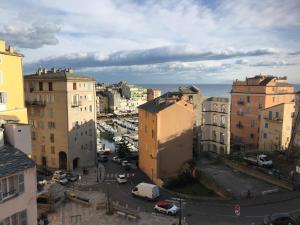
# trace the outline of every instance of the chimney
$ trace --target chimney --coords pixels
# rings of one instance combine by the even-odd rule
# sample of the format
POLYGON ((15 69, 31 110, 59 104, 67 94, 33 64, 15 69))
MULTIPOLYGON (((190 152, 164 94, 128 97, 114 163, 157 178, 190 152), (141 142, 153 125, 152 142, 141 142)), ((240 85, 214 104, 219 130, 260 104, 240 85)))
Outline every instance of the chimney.
POLYGON ((14 50, 12 46, 10 44, 8 47, 8 52, 10 53, 14 53, 14 50))

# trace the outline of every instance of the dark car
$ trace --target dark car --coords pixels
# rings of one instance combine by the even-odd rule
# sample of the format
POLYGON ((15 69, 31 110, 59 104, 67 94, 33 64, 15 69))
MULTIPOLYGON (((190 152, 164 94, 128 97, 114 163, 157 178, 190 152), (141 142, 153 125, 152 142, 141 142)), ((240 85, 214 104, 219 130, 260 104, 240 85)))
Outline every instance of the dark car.
POLYGON ((76 174, 71 173, 67 173, 67 176, 66 177, 68 181, 73 182, 77 181, 78 177, 78 175, 76 174))
POLYGON ((98 157, 98 161, 103 162, 107 162, 108 161, 108 157, 105 155, 100 155, 102 156, 98 157))
POLYGON ((271 215, 265 216, 263 225, 300 225, 299 219, 296 218, 287 213, 276 213, 271 215))

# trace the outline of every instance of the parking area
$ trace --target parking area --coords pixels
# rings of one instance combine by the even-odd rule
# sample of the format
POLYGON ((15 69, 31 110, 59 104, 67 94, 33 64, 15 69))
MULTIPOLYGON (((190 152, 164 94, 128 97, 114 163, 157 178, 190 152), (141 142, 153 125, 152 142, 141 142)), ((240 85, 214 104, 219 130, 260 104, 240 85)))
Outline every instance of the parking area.
POLYGON ((232 196, 236 198, 247 197, 248 194, 250 194, 250 197, 253 197, 261 195, 264 193, 275 191, 282 191, 278 187, 252 177, 248 176, 230 168, 223 164, 214 162, 204 158, 198 162, 198 167, 200 171, 204 173, 208 176, 214 179, 215 182, 222 187, 232 194, 232 196))

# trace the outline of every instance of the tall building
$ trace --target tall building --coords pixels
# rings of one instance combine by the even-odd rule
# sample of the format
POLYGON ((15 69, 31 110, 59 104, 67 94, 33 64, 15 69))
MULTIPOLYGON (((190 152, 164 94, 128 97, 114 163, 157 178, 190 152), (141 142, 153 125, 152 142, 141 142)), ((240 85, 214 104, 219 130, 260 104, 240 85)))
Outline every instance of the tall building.
POLYGON ((129 111, 134 112, 138 112, 137 106, 144 104, 147 100, 147 89, 140 87, 139 87, 135 85, 125 83, 127 82, 122 82, 121 85, 121 89, 122 97, 126 98, 128 101, 127 106, 129 111))
POLYGON ((51 168, 58 168, 71 170, 80 167, 93 166, 96 162, 96 134, 95 125, 96 121, 95 90, 95 79, 74 73, 72 69, 53 69, 50 70, 40 69, 34 74, 25 76, 25 92, 26 104, 28 108, 29 122, 33 125, 32 134, 32 141, 33 145, 32 150, 33 159, 39 164, 51 168))
POLYGON ((15 52, 11 46, 5 48, 5 42, 0 40, 0 224, 28 224, 37 225, 36 186, 36 170, 35 163, 29 157, 31 154, 31 126, 27 124, 27 110, 24 106, 24 100, 22 68, 22 55, 15 52))
POLYGON ((202 126, 202 134, 201 143, 203 151, 208 151, 213 152, 219 154, 230 154, 230 112, 229 99, 222 97, 210 97, 203 101, 202 126))
POLYGON ((27 110, 24 105, 24 100, 22 66, 22 59, 23 55, 14 51, 13 47, 9 46, 7 49, 4 41, 0 40, 0 119, 4 120, 13 121, 20 123, 27 123, 27 110))
POLYGON ((147 101, 150 101, 160 96, 161 96, 161 91, 159 89, 151 88, 149 89, 147 89, 147 101))
POLYGON ((258 75, 242 81, 237 80, 233 82, 231 93, 231 119, 230 117, 231 141, 235 148, 258 148, 260 131, 260 110, 283 103, 288 103, 294 101, 294 86, 288 83, 286 77, 267 76, 258 75))
POLYGON ((289 103, 284 103, 273 106, 266 108, 261 111, 261 120, 260 131, 259 146, 259 150, 265 151, 282 150, 287 150, 289 143, 291 139, 293 120, 295 109, 295 105, 294 101, 289 103))
POLYGON ((167 94, 139 106, 139 166, 155 183, 160 184, 160 179, 176 175, 186 161, 192 159, 194 114, 193 105, 177 94, 167 93, 167 94))
POLYGON ((108 95, 106 91, 101 91, 103 90, 99 91, 97 89, 96 94, 96 104, 97 114, 105 114, 109 113, 109 106, 108 95))

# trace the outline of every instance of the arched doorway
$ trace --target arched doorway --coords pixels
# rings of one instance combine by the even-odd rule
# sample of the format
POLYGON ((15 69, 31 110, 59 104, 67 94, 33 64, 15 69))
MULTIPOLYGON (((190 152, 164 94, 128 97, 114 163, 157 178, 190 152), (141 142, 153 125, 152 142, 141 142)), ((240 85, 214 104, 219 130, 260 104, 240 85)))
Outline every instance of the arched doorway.
POLYGON ((73 162, 73 169, 75 169, 79 168, 79 164, 80 160, 78 157, 74 159, 73 162))
POLYGON ((60 153, 59 151, 59 169, 67 170, 67 156, 65 152, 61 151, 60 153))
POLYGON ((42 166, 47 167, 47 158, 44 156, 42 156, 42 161, 41 159, 42 163, 42 166))

